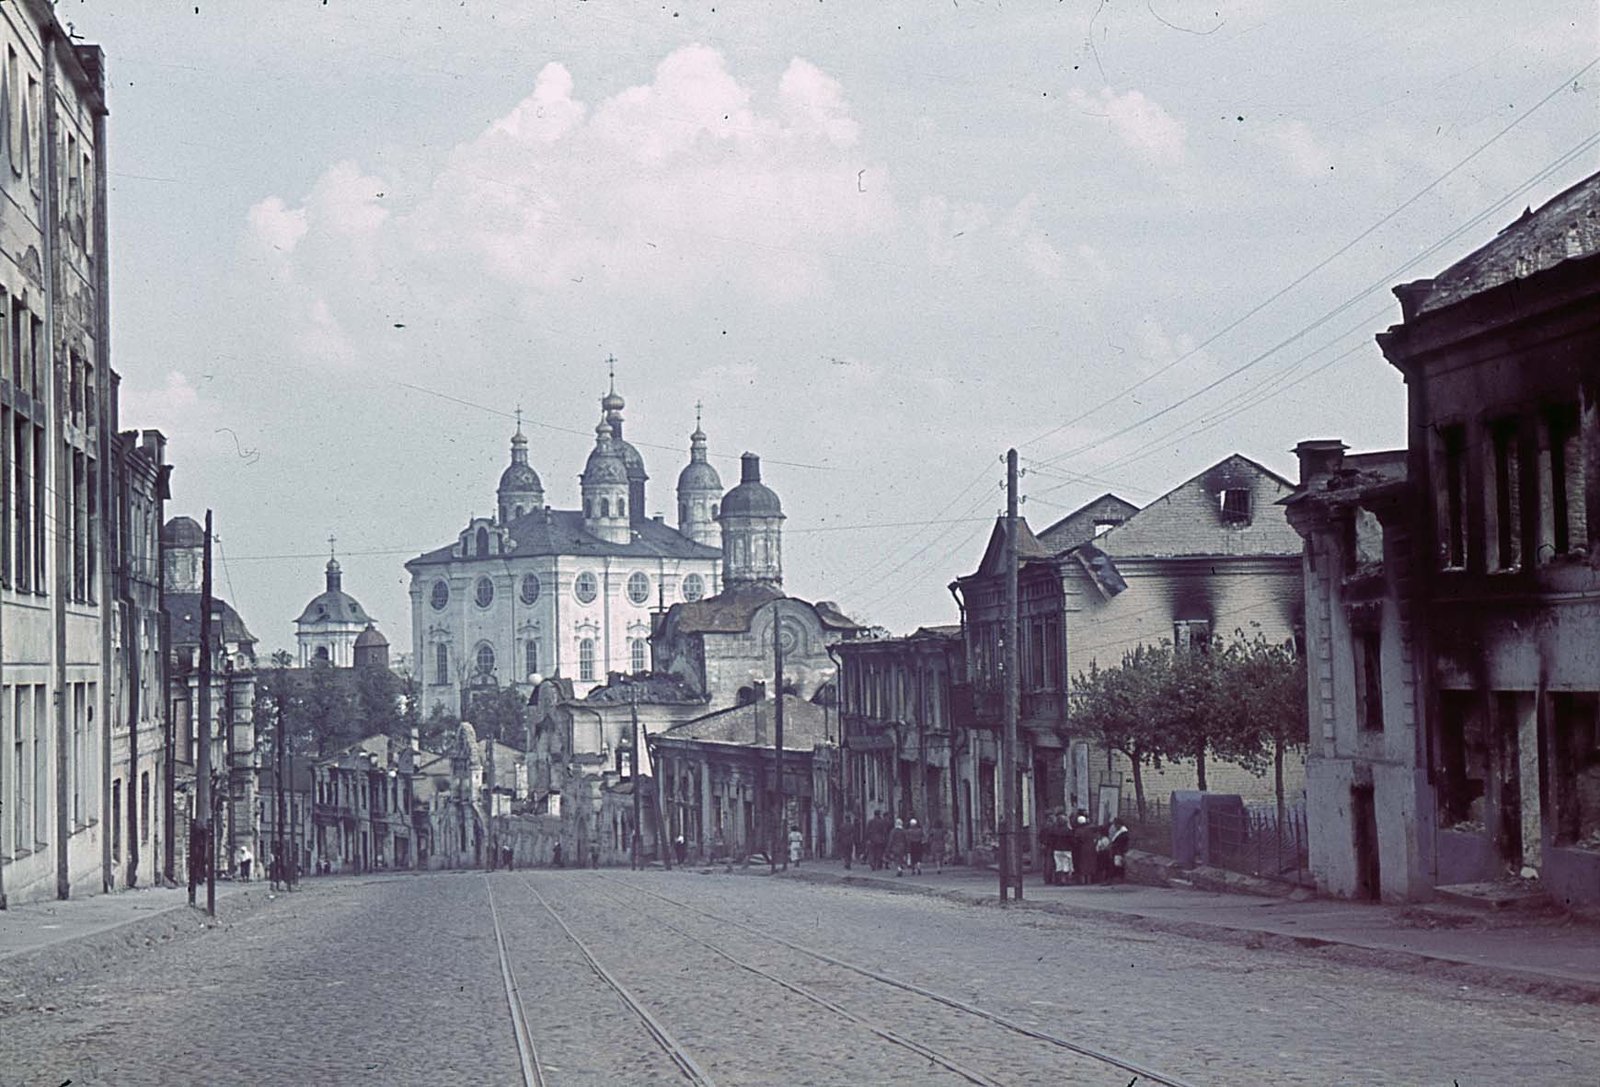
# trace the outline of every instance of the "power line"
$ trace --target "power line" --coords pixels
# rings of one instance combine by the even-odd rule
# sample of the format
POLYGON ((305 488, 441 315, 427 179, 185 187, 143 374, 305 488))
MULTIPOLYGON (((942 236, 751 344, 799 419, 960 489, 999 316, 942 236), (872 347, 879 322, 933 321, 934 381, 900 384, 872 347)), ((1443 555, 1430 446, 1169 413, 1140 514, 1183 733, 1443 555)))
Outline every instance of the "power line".
MULTIPOLYGON (((1463 158, 1363 231, 1296 278, 1203 341, 1151 373, 1104 399, 1082 412, 1023 443, 1023 447, 1036 444, 1083 420, 1168 372, 1217 341, 1325 268, 1452 176, 1535 112, 1564 91, 1600 61, 1599 56, 1563 81, 1530 108, 1519 115, 1463 158)), ((1284 343, 1290 342, 1312 329, 1308 328, 1284 343)), ((1069 453, 1050 459, 1058 460, 1075 454, 1069 453)))

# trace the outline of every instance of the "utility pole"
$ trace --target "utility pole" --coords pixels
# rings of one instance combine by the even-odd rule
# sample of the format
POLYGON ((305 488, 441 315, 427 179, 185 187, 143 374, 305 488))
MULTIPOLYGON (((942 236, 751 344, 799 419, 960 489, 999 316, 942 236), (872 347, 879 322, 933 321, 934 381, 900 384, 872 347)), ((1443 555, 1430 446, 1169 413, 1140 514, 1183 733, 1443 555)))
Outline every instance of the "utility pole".
POLYGON ((629 689, 630 717, 630 769, 633 803, 633 828, 631 838, 631 867, 636 870, 640 867, 640 854, 642 823, 642 797, 639 773, 639 724, 637 710, 637 688, 630 684, 629 689))
POLYGON ((289 860, 285 835, 287 821, 285 801, 285 774, 292 770, 285 728, 284 699, 286 695, 286 671, 280 667, 275 670, 273 695, 277 765, 276 780, 274 854, 269 861, 269 878, 287 888, 289 860))
POLYGON ((785 871, 788 865, 787 842, 788 829, 786 787, 784 772, 784 708, 783 693, 784 679, 781 637, 781 615, 775 606, 773 631, 775 715, 774 713, 774 736, 777 818, 777 844, 783 858, 782 865, 785 871))
POLYGON ((1017 788, 1017 757, 1019 702, 1019 617, 1017 492, 1018 478, 1017 451, 1013 448, 1007 451, 1005 555, 1004 640, 1002 663, 1004 674, 1004 729, 1001 755, 1002 793, 1004 812, 1001 824, 1000 901, 1007 901, 1008 892, 1021 901, 1022 888, 1017 788))
POLYGON ((215 866, 212 862, 212 754, 211 750, 212 612, 212 510, 206 510, 203 546, 200 639, 198 655, 197 730, 199 738, 196 765, 196 789, 189 878, 190 904, 194 903, 196 874, 194 870, 196 861, 204 866, 206 877, 206 910, 209 915, 215 915, 215 866))
MULTIPOLYGON (((656 821, 659 849, 664 869, 668 871, 672 870, 672 849, 673 843, 669 841, 669 831, 665 818, 660 783, 662 774, 656 753, 651 752, 652 781, 651 785, 653 814, 656 821)), ((646 751, 650 752, 648 728, 641 723, 640 728, 646 751)))

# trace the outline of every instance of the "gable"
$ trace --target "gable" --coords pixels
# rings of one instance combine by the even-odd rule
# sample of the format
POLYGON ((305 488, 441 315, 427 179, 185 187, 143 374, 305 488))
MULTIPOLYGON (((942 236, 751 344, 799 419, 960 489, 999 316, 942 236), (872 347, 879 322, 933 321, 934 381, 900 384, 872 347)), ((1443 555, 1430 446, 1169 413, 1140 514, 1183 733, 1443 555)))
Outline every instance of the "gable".
POLYGON ((1066 551, 1093 539, 1102 524, 1118 525, 1128 520, 1140 510, 1138 506, 1111 493, 1106 493, 1077 509, 1040 532, 1037 539, 1052 552, 1066 551))
POLYGON ((1278 502, 1296 489, 1288 481, 1244 456, 1233 454, 1150 503, 1123 524, 1104 533, 1094 541, 1097 547, 1114 558, 1213 555, 1250 556, 1301 555, 1304 542, 1288 523, 1285 510, 1278 502))

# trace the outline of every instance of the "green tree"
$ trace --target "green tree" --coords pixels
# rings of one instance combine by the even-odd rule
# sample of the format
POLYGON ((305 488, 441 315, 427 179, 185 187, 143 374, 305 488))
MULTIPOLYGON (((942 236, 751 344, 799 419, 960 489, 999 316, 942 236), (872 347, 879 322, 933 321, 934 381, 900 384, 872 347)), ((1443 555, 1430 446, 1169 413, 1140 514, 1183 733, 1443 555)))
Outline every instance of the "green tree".
POLYGON ((1143 771, 1146 766, 1158 766, 1166 743, 1162 704, 1170 684, 1172 654, 1169 645, 1153 647, 1140 646, 1124 654, 1121 666, 1103 670, 1093 663, 1088 673, 1080 673, 1073 681, 1070 692, 1070 712, 1074 727, 1099 743, 1124 755, 1130 763, 1134 784, 1136 805, 1142 820, 1145 813, 1143 771))
POLYGON ((529 714, 526 697, 512 687, 498 687, 473 695, 469 717, 479 739, 493 739, 497 742, 521 748, 528 742, 529 714))

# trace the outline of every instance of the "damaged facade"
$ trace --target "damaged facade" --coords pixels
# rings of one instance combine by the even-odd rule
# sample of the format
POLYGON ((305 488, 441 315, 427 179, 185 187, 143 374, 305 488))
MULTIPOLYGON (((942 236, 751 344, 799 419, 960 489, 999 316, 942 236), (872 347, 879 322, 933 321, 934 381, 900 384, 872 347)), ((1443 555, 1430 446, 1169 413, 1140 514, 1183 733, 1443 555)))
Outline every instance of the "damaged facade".
POLYGON ((1597 175, 1565 191, 1435 278, 1397 287, 1404 320, 1378 337, 1382 351, 1408 382, 1408 436, 1403 480, 1373 478, 1362 458, 1344 457, 1338 442, 1301 443, 1302 481, 1289 508, 1305 540, 1308 611, 1312 613, 1310 795, 1313 869, 1330 893, 1397 900, 1428 897, 1436 886, 1536 874, 1553 897, 1571 903, 1600 903, 1600 438, 1600 179, 1597 175), (1381 531, 1381 551, 1374 543, 1369 513, 1381 531))

